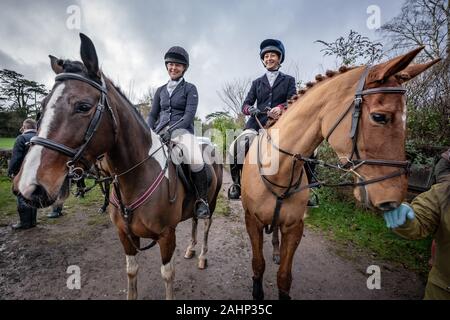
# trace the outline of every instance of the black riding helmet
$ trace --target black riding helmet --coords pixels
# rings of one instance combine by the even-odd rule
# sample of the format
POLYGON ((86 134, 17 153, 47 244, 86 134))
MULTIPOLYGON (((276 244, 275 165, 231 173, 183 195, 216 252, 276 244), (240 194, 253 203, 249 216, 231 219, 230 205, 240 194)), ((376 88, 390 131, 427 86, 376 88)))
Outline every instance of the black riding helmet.
POLYGON ((185 49, 181 47, 177 46, 174 46, 169 49, 165 55, 164 58, 166 67, 168 63, 178 63, 182 64, 186 66, 186 71, 189 66, 189 55, 185 49))
POLYGON ((284 61, 285 57, 285 48, 283 44, 280 40, 270 39, 266 39, 261 43, 260 48, 260 57, 262 61, 264 59, 264 55, 268 52, 273 52, 277 53, 280 57, 280 63, 281 65, 284 61))

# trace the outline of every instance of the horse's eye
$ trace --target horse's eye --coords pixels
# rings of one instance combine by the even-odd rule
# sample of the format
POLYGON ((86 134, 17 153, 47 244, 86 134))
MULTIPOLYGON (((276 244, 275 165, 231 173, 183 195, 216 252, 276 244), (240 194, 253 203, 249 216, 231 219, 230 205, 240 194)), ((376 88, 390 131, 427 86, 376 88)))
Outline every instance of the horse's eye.
POLYGON ((374 113, 370 115, 373 121, 379 124, 385 125, 386 124, 390 121, 389 120, 387 116, 384 114, 374 113))
POLYGON ((89 111, 92 107, 90 104, 85 103, 81 103, 76 105, 76 112, 79 113, 84 113, 89 111))

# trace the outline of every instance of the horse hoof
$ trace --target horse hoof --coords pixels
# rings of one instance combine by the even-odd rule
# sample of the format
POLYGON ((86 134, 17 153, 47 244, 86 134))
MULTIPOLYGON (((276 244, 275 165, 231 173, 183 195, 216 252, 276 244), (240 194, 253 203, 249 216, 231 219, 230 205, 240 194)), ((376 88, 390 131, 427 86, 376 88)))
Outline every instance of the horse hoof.
POLYGON ((187 259, 192 259, 195 255, 195 250, 190 250, 188 249, 185 254, 184 258, 187 259))
POLYGON ((281 291, 279 291, 279 300, 291 300, 291 298, 289 294, 281 291))
POLYGON ((202 270, 206 269, 207 267, 207 259, 200 259, 199 261, 198 268, 202 270))
POLYGON ((252 292, 253 300, 261 301, 264 300, 264 293, 263 289, 262 280, 260 279, 253 279, 253 290, 252 292))
POLYGON ((278 265, 280 265, 280 256, 278 255, 274 255, 273 258, 274 263, 278 265))

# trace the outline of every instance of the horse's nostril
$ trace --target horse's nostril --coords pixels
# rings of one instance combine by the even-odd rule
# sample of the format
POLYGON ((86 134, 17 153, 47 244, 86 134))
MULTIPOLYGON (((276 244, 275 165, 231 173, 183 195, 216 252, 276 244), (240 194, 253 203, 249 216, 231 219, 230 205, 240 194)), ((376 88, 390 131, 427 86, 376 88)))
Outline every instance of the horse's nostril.
POLYGON ((395 209, 399 207, 399 204, 396 202, 385 202, 378 205, 378 208, 383 211, 390 211, 395 209))
POLYGON ((44 188, 40 185, 36 185, 35 188, 35 189, 32 194, 31 193, 32 198, 36 198, 41 199, 45 197, 47 197, 47 193, 44 188))

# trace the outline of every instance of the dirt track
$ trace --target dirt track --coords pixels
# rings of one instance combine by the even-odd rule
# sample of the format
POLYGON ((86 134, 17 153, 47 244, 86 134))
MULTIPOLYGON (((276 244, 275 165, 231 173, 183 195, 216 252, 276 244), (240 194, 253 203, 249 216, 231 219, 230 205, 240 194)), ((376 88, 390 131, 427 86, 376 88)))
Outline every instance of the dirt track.
MULTIPOLYGON (((97 214, 95 207, 87 211, 64 216, 55 224, 41 224, 35 229, 13 233, 9 227, 0 227, 0 299, 126 299, 126 288, 125 257, 113 225, 106 216, 100 218, 100 223, 90 224, 90 219, 97 214), (78 265, 81 270, 81 290, 69 290, 65 284, 69 275, 66 271, 69 265, 78 265)), ((424 288, 423 279, 400 266, 374 260, 370 254, 328 241, 321 234, 307 229, 295 256, 291 295, 293 299, 421 299, 424 288), (368 276, 365 271, 369 265, 379 265, 381 269, 381 290, 367 290, 366 283, 368 276)), ((177 299, 251 299, 251 251, 240 204, 235 202, 231 204, 231 214, 227 217, 215 217, 211 228, 208 258, 208 269, 197 270, 197 260, 184 260, 183 255, 190 238, 191 221, 180 223, 177 229, 177 248, 175 252, 175 294, 177 299)), ((148 252, 140 253, 138 259, 140 266, 138 277, 139 299, 164 299, 164 285, 160 273, 159 249, 155 247, 148 252)), ((276 278, 277 266, 271 262, 271 239, 266 235, 265 242, 266 270, 264 282, 266 299, 277 299, 276 278)), ((224 191, 229 187, 229 177, 225 176, 224 191)), ((199 235, 203 234, 201 226, 199 235)), ((200 248, 197 244, 197 254, 200 248)))

